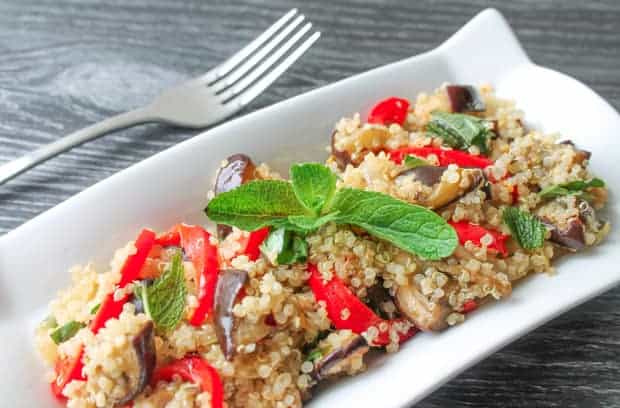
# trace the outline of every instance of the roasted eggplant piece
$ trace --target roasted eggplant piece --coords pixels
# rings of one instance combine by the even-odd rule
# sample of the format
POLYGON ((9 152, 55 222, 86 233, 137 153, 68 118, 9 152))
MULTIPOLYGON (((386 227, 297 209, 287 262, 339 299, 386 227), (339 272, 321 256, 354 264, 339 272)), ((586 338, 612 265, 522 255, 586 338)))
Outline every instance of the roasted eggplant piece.
POLYGON ((340 169, 344 170, 349 163, 355 166, 360 165, 367 153, 377 153, 385 149, 385 142, 389 139, 391 135, 388 129, 382 126, 371 125, 360 129, 355 133, 356 143, 360 151, 353 156, 347 151, 338 150, 336 146, 336 136, 337 132, 332 132, 331 145, 332 155, 340 169))
POLYGON ((351 163, 351 158, 350 154, 346 151, 342 151, 337 149, 335 143, 335 137, 337 132, 335 130, 331 136, 331 152, 340 170, 344 170, 347 165, 351 163))
POLYGON ((454 311, 446 301, 431 304, 427 298, 413 285, 399 286, 396 291, 395 299, 398 310, 417 327, 423 331, 439 331, 445 329, 448 325, 446 321, 447 316, 454 311))
POLYGON ((573 218, 568 221, 565 227, 561 228, 553 224, 545 223, 551 230, 550 240, 555 243, 571 251, 577 251, 582 249, 586 246, 585 241, 585 228, 583 222, 578 218, 573 218))
POLYGON ((367 289, 367 293, 368 305, 382 318, 387 319, 391 319, 395 318, 395 307, 385 307, 388 305, 394 305, 394 301, 390 295, 388 289, 384 287, 381 280, 367 289))
POLYGON ((215 296, 215 315, 214 320, 216 335, 222 351, 227 360, 231 360, 234 355, 236 347, 235 340, 233 336, 234 322, 233 308, 235 300, 248 279, 247 271, 232 269, 221 271, 218 278, 215 296))
POLYGON ((151 381, 156 364, 156 352, 154 338, 154 327, 153 322, 149 321, 140 332, 136 335, 132 341, 132 346, 135 352, 138 368, 138 372, 134 377, 127 375, 130 381, 131 385, 130 391, 126 395, 115 402, 114 406, 123 406, 134 400, 145 388, 151 381))
POLYGON ((587 160, 591 159, 591 152, 577 148, 574 143, 570 140, 566 140, 559 142, 559 144, 568 145, 569 145, 573 147, 575 151, 575 155, 574 162, 580 164, 587 160))
POLYGON ((551 232, 550 241, 566 249, 574 252, 582 249, 587 246, 586 239, 586 232, 595 234, 598 240, 602 237, 607 226, 607 223, 598 219, 595 211, 588 201, 581 199, 577 199, 576 203, 578 215, 574 216, 563 222, 557 220, 553 221, 548 218, 543 218, 542 222, 551 232))
MULTIPOLYGON (((255 166, 251 159, 246 155, 242 154, 236 154, 227 158, 225 165, 219 169, 216 178, 214 189, 215 195, 229 191, 255 178, 255 166)), ((219 238, 224 239, 232 230, 231 226, 223 225, 218 225, 217 230, 219 238)))
POLYGON ((340 374, 344 371, 349 364, 350 360, 354 357, 366 354, 369 350, 369 346, 365 339, 360 335, 355 335, 339 347, 331 351, 314 363, 314 369, 310 375, 317 381, 340 374))
POLYGON ((424 184, 433 188, 431 194, 420 203, 432 209, 438 209, 446 206, 458 200, 467 194, 483 186, 485 179, 483 171, 477 168, 457 168, 456 171, 459 176, 458 180, 454 182, 449 182, 442 179, 443 174, 449 168, 441 166, 420 166, 415 168, 406 170, 399 175, 398 178, 413 176, 414 179, 424 184))
POLYGON ((482 112, 486 110, 485 104, 476 88, 468 85, 448 85, 446 88, 452 112, 482 112))

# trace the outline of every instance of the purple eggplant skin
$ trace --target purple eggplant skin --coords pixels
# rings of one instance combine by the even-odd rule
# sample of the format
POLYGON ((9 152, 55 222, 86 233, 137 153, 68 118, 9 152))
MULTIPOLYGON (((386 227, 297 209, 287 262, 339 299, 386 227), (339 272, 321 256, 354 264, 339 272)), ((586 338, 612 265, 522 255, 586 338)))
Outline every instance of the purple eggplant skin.
POLYGON ((447 170, 447 166, 440 166, 424 165, 412 169, 408 169, 400 173, 399 176, 414 175, 416 180, 427 186, 432 186, 440 182, 443 174, 447 170))
POLYGON ((226 359, 230 361, 234 355, 236 347, 233 335, 234 323, 233 307, 237 296, 248 280, 248 272, 241 270, 230 269, 221 271, 218 278, 215 295, 215 313, 214 320, 216 335, 222 351, 226 359))
POLYGON ((450 103, 452 112, 458 113, 463 112, 482 112, 486 110, 485 104, 476 88, 469 85, 448 85, 446 89, 450 103))
MULTIPOLYGON (((234 154, 226 159, 226 164, 218 170, 214 187, 214 194, 217 195, 221 193, 229 191, 253 179, 256 167, 251 159, 246 154, 234 154)), ((230 226, 218 224, 217 229, 219 239, 223 239, 233 230, 230 226)))
POLYGON ((123 406, 132 401, 142 392, 151 381, 156 364, 156 352, 154 338, 154 326, 152 321, 149 321, 140 332, 136 335, 132 341, 132 346, 135 352, 139 370, 135 385, 125 396, 115 402, 115 406, 123 406))
POLYGON ((585 228, 582 221, 578 218, 573 218, 565 229, 554 228, 551 232, 551 236, 550 240, 570 250, 575 251, 582 250, 585 246, 585 228))
POLYGON ((586 246, 585 241, 585 228, 584 224, 580 218, 574 218, 568 221, 568 225, 562 229, 545 218, 540 221, 550 230, 551 234, 549 240, 557 245, 570 251, 575 252, 582 249, 586 246))
POLYGON ((315 363, 315 369, 309 374, 317 381, 339 373, 341 369, 339 365, 347 360, 347 359, 355 354, 364 354, 369 351, 369 346, 365 339, 361 335, 357 335, 345 344, 332 351, 315 363))

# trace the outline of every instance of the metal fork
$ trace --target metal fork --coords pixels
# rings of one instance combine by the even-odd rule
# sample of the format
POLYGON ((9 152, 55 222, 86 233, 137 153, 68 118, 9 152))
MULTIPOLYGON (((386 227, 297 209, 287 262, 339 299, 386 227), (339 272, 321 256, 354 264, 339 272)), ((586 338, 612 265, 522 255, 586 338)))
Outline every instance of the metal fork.
POLYGON ((250 43, 223 63, 199 77, 187 81, 162 93, 149 105, 107 119, 78 131, 0 166, 0 185, 29 169, 63 152, 108 133, 140 124, 155 122, 190 128, 203 128, 221 121, 239 111, 259 95, 311 47, 320 36, 319 31, 307 36, 313 25, 309 22, 299 28, 306 17, 297 14, 297 9, 292 9, 250 43))

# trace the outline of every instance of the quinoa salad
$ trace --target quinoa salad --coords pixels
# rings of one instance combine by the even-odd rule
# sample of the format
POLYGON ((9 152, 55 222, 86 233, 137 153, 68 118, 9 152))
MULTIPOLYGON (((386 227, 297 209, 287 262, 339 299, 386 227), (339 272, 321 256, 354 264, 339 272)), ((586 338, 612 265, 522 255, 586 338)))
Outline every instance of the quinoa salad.
POLYGON ((49 304, 49 316, 38 326, 35 337, 40 356, 49 366, 50 391, 68 407, 229 407, 302 407, 319 383, 364 371, 366 355, 372 348, 394 353, 420 331, 441 331, 464 322, 480 305, 509 298, 514 285, 531 273, 554 273, 553 260, 589 248, 604 239, 611 226, 597 214, 607 203, 606 183, 589 172, 590 153, 568 140, 529 128, 515 102, 496 97, 492 87, 446 84, 431 93, 421 93, 414 99, 391 97, 378 102, 366 115, 355 114, 338 120, 331 135, 317 135, 330 145, 325 163, 294 163, 287 179, 241 152, 223 160, 211 186, 205 186, 205 225, 178 224, 158 233, 146 228, 113 255, 108 270, 96 270, 91 264, 71 269, 72 283, 49 304))

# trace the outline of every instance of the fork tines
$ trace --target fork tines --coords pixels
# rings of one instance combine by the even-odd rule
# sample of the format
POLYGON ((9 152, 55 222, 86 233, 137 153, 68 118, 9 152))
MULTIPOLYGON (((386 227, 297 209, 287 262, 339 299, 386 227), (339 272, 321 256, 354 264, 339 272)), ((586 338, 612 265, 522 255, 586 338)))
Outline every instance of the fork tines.
POLYGON ((305 53, 320 36, 320 32, 316 31, 310 33, 313 24, 309 22, 303 24, 305 16, 298 13, 298 9, 292 9, 246 46, 223 63, 208 72, 201 78, 216 94, 220 101, 226 104, 246 105, 263 91, 272 83, 301 56, 305 53))

